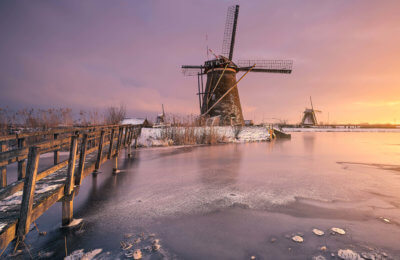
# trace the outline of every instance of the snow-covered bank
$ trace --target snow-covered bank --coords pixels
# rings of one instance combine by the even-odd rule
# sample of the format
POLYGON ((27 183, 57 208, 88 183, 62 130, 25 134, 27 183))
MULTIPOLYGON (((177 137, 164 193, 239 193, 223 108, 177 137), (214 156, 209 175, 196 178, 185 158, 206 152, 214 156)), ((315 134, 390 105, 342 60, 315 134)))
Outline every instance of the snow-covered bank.
POLYGON ((322 128, 283 128, 284 133, 285 132, 399 132, 400 134, 400 129, 396 128, 324 128, 320 127, 322 128))
MULTIPOLYGON (((266 141, 271 140, 268 131, 265 127, 259 127, 255 126, 249 127, 245 127, 217 126, 215 127, 180 127, 158 128, 143 128, 140 136, 138 140, 138 145, 143 147, 164 146, 177 145, 177 142, 173 140, 175 136, 179 136, 179 138, 187 138, 188 136, 191 142, 195 140, 197 144, 207 143, 207 139, 212 138, 217 143, 233 143, 266 141)), ((194 144, 192 143, 186 143, 189 144, 194 144)))

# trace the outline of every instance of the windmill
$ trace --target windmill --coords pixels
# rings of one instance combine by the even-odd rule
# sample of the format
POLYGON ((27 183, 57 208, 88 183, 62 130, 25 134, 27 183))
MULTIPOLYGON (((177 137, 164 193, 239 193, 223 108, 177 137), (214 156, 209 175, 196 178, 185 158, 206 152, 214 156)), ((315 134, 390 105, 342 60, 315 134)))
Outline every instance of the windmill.
POLYGON ((322 111, 319 110, 315 110, 313 107, 312 99, 310 95, 310 97, 311 109, 307 108, 305 109, 302 120, 301 125, 306 126, 314 126, 318 124, 315 112, 321 113, 322 111))
POLYGON ((198 91, 200 111, 202 116, 220 116, 220 125, 243 125, 244 121, 239 96, 237 85, 242 78, 249 72, 280 73, 290 74, 292 70, 292 60, 239 60, 236 64, 232 61, 236 32, 239 10, 239 4, 228 8, 222 48, 222 55, 214 55, 215 59, 205 61, 204 65, 195 66, 189 65, 183 65, 182 68, 184 75, 191 76, 197 76, 198 82, 198 91), (236 74, 240 71, 246 73, 236 82, 236 74), (204 87, 203 79, 203 75, 207 75, 207 80, 204 87))

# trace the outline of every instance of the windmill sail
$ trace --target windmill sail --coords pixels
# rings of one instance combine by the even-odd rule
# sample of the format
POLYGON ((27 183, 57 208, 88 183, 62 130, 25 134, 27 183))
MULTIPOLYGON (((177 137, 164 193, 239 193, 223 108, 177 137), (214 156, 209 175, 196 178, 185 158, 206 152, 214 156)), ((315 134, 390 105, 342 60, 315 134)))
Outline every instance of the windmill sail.
POLYGON ((293 61, 289 60, 240 60, 237 62, 238 68, 239 66, 239 71, 248 71, 255 63, 256 65, 252 71, 253 72, 259 72, 280 73, 285 73, 289 74, 293 71, 292 70, 293 61))
POLYGON ((223 42, 222 51, 222 55, 232 60, 236 33, 238 15, 239 11, 239 5, 234 5, 236 6, 230 6, 228 9, 226 22, 225 27, 223 42))
POLYGON ((204 74, 204 66, 197 66, 187 65, 183 65, 182 68, 182 73, 186 76, 196 76, 200 74, 204 74))

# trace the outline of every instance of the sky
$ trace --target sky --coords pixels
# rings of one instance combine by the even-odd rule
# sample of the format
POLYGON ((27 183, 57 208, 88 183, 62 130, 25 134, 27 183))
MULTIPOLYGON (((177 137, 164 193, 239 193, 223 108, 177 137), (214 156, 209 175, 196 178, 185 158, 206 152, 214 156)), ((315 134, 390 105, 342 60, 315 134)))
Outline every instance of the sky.
POLYGON ((167 113, 186 114, 199 114, 196 77, 185 77, 180 70, 181 65, 202 65, 207 58, 207 46, 219 55, 221 50, 227 7, 239 3, 240 9, 233 61, 241 59, 291 59, 294 63, 292 74, 249 73, 239 84, 239 92, 245 119, 252 119, 257 122, 279 120, 298 123, 312 95, 314 107, 323 112, 316 115, 320 122, 339 123, 400 123, 400 0, 373 1, 369 0, 259 0, 239 1, 207 0, 199 1, 181 0, 155 1, 127 0, 16 1, 6 0, 0 2, 0 107, 13 109, 30 108, 70 107, 75 111, 107 108, 113 106, 125 105, 131 117, 153 117, 160 112, 163 103, 167 113))

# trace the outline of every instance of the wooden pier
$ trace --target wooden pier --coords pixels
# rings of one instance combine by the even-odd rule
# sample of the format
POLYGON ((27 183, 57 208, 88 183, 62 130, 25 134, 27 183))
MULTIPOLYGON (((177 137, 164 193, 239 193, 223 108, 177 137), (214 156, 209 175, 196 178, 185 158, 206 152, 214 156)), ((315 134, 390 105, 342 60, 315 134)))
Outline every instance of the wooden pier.
POLYGON ((126 148, 130 158, 133 141, 135 148, 141 131, 141 126, 135 125, 107 125, 101 126, 55 129, 47 131, 0 136, 0 251, 4 250, 12 240, 22 241, 29 232, 31 224, 56 202, 62 202, 62 226, 67 226, 73 224, 73 200, 79 191, 79 187, 83 179, 90 174, 97 174, 102 163, 113 158, 114 162, 113 173, 118 173, 117 161, 120 150, 126 148), (39 166, 40 154, 53 153, 54 161, 52 166, 40 171, 39 166), (17 162, 18 180, 12 183, 7 184, 7 166, 17 162), (60 161, 59 151, 69 151, 68 160, 60 161))

